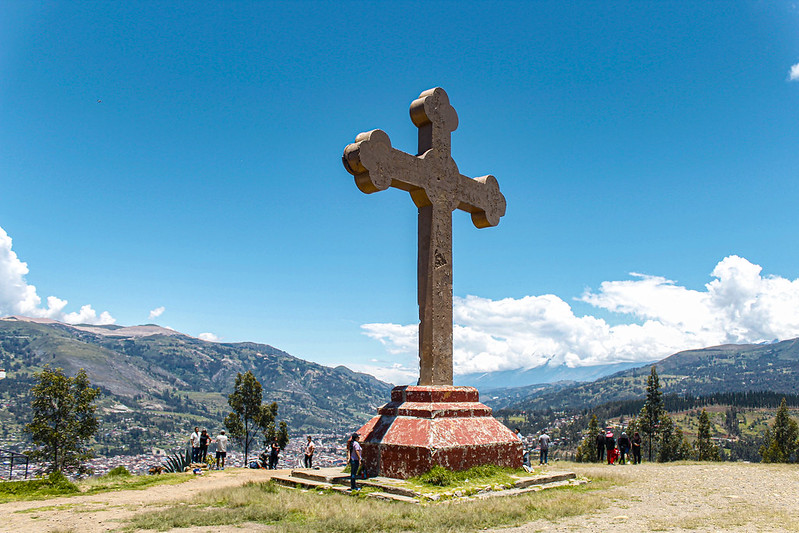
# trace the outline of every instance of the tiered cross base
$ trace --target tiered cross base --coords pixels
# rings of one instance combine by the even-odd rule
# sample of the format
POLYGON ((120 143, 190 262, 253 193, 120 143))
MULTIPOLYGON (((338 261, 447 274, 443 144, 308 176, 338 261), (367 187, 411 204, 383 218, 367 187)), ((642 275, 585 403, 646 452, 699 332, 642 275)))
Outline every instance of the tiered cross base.
POLYGON ((405 386, 393 388, 391 395, 391 402, 378 409, 378 415, 359 430, 363 451, 363 463, 367 475, 404 479, 425 473, 437 465, 453 470, 464 470, 475 466, 487 464, 517 468, 522 467, 522 444, 512 432, 492 416, 490 408, 479 402, 479 392, 473 387, 437 386, 405 386))

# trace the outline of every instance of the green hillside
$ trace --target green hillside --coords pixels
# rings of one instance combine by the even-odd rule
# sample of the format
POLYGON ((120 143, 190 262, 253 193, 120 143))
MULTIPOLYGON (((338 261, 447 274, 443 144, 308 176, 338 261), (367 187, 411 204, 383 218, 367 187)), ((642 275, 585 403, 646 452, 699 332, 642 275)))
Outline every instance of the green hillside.
POLYGON ((63 368, 70 376, 83 367, 93 384, 102 387, 104 394, 99 411, 104 425, 97 442, 101 451, 134 453, 147 446, 176 444, 184 440, 190 426, 198 425, 218 430, 228 409, 226 400, 238 372, 252 371, 262 384, 265 402, 279 402, 279 419, 286 420, 291 432, 349 431, 367 421, 389 397, 391 386, 369 375, 354 372, 344 367, 332 368, 299 359, 271 346, 252 343, 212 343, 153 326, 153 331, 166 333, 126 335, 125 331, 145 328, 100 328, 0 319, 0 368, 7 370, 7 378, 0 381, 0 438, 12 443, 20 438, 20 427, 27 419, 27 394, 33 382, 32 374, 46 364, 63 368))
MULTIPOLYGON (((795 393, 799 388, 799 338, 766 345, 727 345, 680 352, 660 361, 656 365, 663 392, 669 394, 700 396, 720 392, 740 392, 754 390, 765 390, 788 394, 795 393)), ((504 391, 503 395, 516 400, 511 402, 493 402, 494 407, 507 407, 514 410, 571 409, 588 408, 608 402, 644 397, 646 381, 651 367, 646 366, 620 372, 590 383, 558 384, 533 390, 523 396, 517 391, 504 391)))

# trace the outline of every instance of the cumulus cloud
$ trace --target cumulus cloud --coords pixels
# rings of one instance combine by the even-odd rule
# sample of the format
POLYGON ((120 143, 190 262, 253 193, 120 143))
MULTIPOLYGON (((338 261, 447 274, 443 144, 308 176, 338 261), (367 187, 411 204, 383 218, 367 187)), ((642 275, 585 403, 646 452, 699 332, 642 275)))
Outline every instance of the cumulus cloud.
POLYGON ((204 332, 206 333, 199 333, 198 338, 204 341, 211 342, 219 342, 220 338, 216 335, 212 333, 208 332, 204 332))
MULTIPOLYGON (((545 364, 565 364, 571 367, 623 362, 651 361, 682 350, 728 343, 757 343, 799 336, 799 279, 793 281, 777 276, 763 276, 761 267, 735 255, 724 258, 711 272, 713 279, 701 290, 692 290, 664 277, 634 273, 629 280, 603 282, 596 291, 588 290, 578 300, 617 315, 618 323, 612 326, 604 319, 589 315, 577 316, 567 302, 555 295, 528 296, 518 299, 492 300, 475 296, 456 297, 454 303, 454 361, 456 374, 533 368, 545 364)), ((415 360, 417 349, 417 325, 367 324, 362 327, 365 335, 379 340, 396 359, 415 360)))
POLYGON ((154 319, 162 315, 165 310, 165 306, 162 306, 157 308, 150 311, 149 315, 149 319, 154 319))
POLYGON ((792 81, 798 81, 799 79, 799 63, 797 63, 790 68, 789 76, 789 80, 792 81))
POLYGON ((47 305, 43 306, 35 286, 27 283, 25 277, 29 272, 28 265, 20 260, 12 248, 12 239, 0 226, 0 315, 20 315, 38 318, 48 318, 68 323, 75 324, 81 323, 98 325, 113 324, 116 320, 107 312, 98 313, 89 305, 83 305, 78 312, 64 313, 68 301, 52 296, 47 297, 47 305))

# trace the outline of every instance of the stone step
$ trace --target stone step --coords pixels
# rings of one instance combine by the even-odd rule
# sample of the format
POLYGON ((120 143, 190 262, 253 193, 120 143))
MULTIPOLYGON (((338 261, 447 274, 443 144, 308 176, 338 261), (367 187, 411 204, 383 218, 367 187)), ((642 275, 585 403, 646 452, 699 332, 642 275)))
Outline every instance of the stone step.
POLYGON ((368 497, 382 500, 387 501, 396 501, 404 503, 420 504, 419 500, 415 498, 403 495, 384 492, 379 491, 377 492, 372 492, 368 493, 368 497))
POLYGON ((514 487, 520 489, 535 485, 544 485, 556 482, 565 481, 577 477, 573 472, 553 472, 548 474, 521 478, 514 483, 514 487))
POLYGON ((319 481, 298 477, 291 475, 275 475, 271 478, 275 483, 294 488, 298 486, 309 489, 327 489, 334 488, 332 484, 323 481, 319 481))
MULTIPOLYGON (((390 494, 414 499, 418 497, 417 492, 411 489, 405 487, 397 486, 394 484, 383 481, 379 478, 371 478, 364 480, 357 480, 358 485, 380 489, 381 492, 389 493, 390 494)), ((349 483, 349 478, 347 478, 347 483, 349 483)))
POLYGON ((324 469, 295 469, 291 471, 291 475, 294 477, 333 484, 349 484, 349 475, 341 471, 341 468, 328 468, 324 469))

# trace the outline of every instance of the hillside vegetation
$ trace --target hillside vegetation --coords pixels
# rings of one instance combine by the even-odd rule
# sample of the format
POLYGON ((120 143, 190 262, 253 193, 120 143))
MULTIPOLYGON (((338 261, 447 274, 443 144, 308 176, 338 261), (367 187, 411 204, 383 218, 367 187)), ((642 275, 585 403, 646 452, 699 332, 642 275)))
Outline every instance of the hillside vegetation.
POLYGON ((47 364, 73 375, 81 368, 85 369, 93 385, 100 386, 104 393, 99 412, 104 424, 98 439, 100 452, 138 453, 135 442, 161 442, 165 434, 186 437, 189 426, 200 425, 220 429, 224 415, 229 411, 227 400, 237 373, 251 370, 263 386, 265 402, 278 402, 280 409, 278 418, 286 421, 292 431, 347 431, 363 423, 387 400, 391 386, 369 375, 354 372, 344 367, 332 368, 299 359, 271 346, 253 343, 211 343, 154 326, 133 328, 107 327, 75 327, 55 322, 42 323, 5 319, 0 321, 0 368, 7 369, 8 377, 0 382, 0 438, 12 442, 11 433, 19 437, 21 424, 28 420, 27 395, 33 383, 32 374, 47 364))

